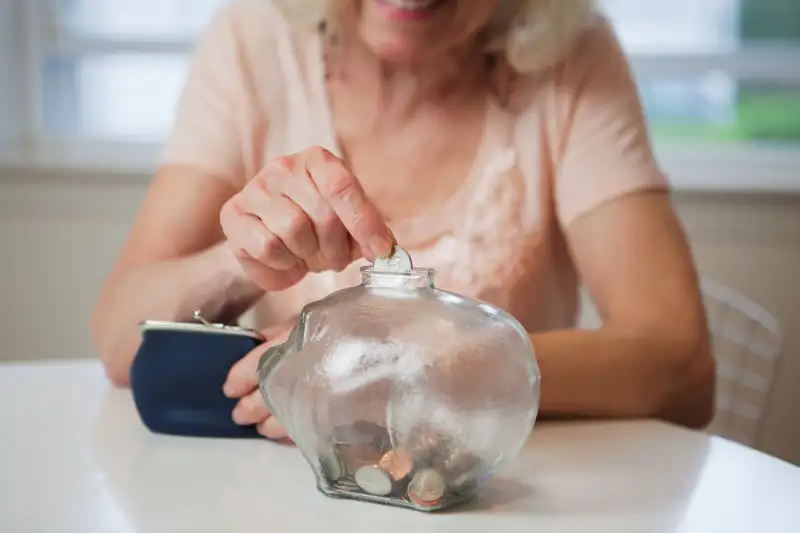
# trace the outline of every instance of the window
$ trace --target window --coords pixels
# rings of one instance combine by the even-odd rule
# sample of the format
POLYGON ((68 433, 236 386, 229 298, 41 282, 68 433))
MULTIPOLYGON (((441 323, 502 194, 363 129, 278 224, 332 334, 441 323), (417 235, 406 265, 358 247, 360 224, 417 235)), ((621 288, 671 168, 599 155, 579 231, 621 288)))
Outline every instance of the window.
MULTIPOLYGON (((739 154, 741 146, 750 149, 774 148, 797 155, 800 141, 800 0, 599 0, 618 32, 634 66, 642 96, 659 150, 677 146, 680 153, 706 145, 724 149, 729 154, 739 154)), ((25 12, 28 55, 29 128, 33 139, 57 142, 87 141, 160 142, 168 132, 194 38, 224 0, 17 0, 25 12)))
POLYGON ((33 130, 42 138, 114 141, 158 142, 164 138, 170 126, 175 106, 184 81, 194 39, 224 0, 25 0, 28 4, 28 29, 33 35, 32 43, 35 48, 31 73, 39 88, 32 103, 33 130))
POLYGON ((601 0, 604 8, 616 25, 620 38, 631 57, 638 79, 641 94, 657 140, 681 143, 800 143, 800 3, 796 0, 674 0, 670 2, 639 0, 601 0))

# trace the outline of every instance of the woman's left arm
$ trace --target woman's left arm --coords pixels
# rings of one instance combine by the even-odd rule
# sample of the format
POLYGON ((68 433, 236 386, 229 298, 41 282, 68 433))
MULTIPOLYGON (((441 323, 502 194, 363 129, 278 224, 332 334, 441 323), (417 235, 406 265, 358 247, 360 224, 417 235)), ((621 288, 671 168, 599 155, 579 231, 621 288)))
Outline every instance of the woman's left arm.
POLYGON ((698 281, 689 246, 670 201, 668 185, 655 162, 636 85, 623 52, 610 27, 601 24, 581 39, 561 74, 556 95, 558 147, 553 190, 556 212, 572 258, 603 320, 602 329, 594 331, 562 331, 531 335, 543 375, 542 410, 544 415, 630 417, 657 417, 693 427, 707 426, 714 412, 715 369, 698 281))
POLYGON ((697 278, 686 240, 665 192, 643 192, 625 196, 601 206, 573 223, 567 230, 567 237, 574 260, 603 320, 602 329, 560 331, 531 335, 543 376, 541 411, 546 415, 617 417, 657 417, 692 427, 707 426, 713 414, 715 371, 697 278))

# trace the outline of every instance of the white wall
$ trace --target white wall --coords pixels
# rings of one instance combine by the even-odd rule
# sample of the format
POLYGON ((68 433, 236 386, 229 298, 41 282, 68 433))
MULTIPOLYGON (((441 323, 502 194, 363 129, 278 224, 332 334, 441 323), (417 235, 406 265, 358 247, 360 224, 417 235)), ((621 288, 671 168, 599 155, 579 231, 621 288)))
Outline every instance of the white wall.
MULTIPOLYGON (((45 172, 21 169, 0 171, 0 337, 0 360, 28 360, 44 358, 91 358, 88 317, 99 287, 119 248, 146 188, 146 179, 140 175, 100 175, 83 172, 45 172)), ((784 366, 777 381, 761 448, 800 465, 800 353, 800 196, 703 194, 686 192, 675 197, 681 215, 688 228, 701 272, 742 291, 775 313, 781 319, 785 332, 784 366)))

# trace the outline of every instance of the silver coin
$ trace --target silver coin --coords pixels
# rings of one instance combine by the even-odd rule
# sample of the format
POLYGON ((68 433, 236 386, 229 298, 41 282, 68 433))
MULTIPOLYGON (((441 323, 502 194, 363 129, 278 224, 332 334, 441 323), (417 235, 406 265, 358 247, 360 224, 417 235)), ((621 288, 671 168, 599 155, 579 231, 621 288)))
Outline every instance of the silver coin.
POLYGON ((337 481, 344 475, 344 469, 334 449, 330 447, 323 447, 318 450, 318 458, 324 474, 329 481, 337 481))
POLYGON ((391 479, 388 474, 375 465, 363 466, 356 471, 354 477, 357 484, 366 492, 373 495, 381 496, 385 496, 391 493, 393 488, 393 484, 391 479))
POLYGON ((347 444, 351 445, 360 444, 372 444, 374 437, 371 432, 365 431, 354 423, 349 425, 341 425, 333 427, 333 435, 334 441, 338 444, 347 444))
POLYGON ((399 272, 412 270, 413 264, 410 255, 403 249, 395 245, 391 254, 391 255, 385 258, 376 258, 373 262, 373 269, 381 271, 387 271, 392 272, 397 271, 399 272))
POLYGON ((446 486, 444 478, 436 471, 432 469, 423 469, 416 473, 409 484, 408 489, 409 496, 412 500, 423 503, 438 502, 444 494, 446 486))

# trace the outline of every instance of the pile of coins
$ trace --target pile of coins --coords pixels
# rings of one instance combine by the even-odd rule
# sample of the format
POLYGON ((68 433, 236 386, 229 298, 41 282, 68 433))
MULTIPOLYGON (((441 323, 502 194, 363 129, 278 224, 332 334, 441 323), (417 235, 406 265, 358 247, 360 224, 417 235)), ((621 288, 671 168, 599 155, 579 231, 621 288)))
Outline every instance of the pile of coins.
POLYGON ((417 428, 408 435, 403 445, 392 447, 386 428, 376 424, 359 422, 348 426, 340 426, 334 429, 333 442, 319 453, 319 461, 325 477, 334 491, 352 497, 362 495, 371 500, 389 503, 409 504, 421 508, 438 508, 446 506, 448 497, 452 500, 462 500, 471 493, 481 465, 479 458, 473 454, 460 450, 450 441, 444 439, 433 430, 423 426, 417 428))

